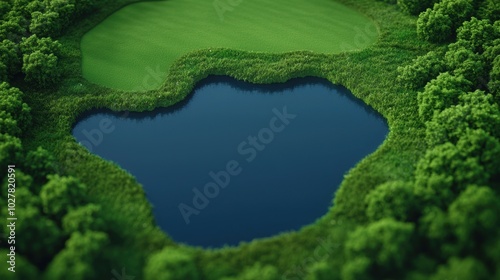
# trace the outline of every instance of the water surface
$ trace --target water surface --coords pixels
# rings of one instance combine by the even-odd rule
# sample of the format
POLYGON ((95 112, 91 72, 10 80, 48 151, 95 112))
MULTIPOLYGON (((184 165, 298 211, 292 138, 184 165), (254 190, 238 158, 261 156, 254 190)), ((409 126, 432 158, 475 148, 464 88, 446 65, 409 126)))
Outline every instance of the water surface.
POLYGON ((199 84, 192 95, 176 106, 151 112, 126 114, 107 111, 90 112, 74 126, 73 135, 93 152, 105 159, 113 161, 134 175, 144 187, 158 225, 177 241, 195 245, 217 247, 226 244, 233 245, 256 238, 272 236, 284 231, 295 230, 316 220, 327 212, 335 193, 345 173, 364 157, 376 150, 388 133, 388 128, 383 118, 341 86, 335 86, 325 80, 314 78, 294 79, 284 84, 254 85, 223 77, 210 77, 199 84), (219 174, 218 181, 211 174, 219 174))

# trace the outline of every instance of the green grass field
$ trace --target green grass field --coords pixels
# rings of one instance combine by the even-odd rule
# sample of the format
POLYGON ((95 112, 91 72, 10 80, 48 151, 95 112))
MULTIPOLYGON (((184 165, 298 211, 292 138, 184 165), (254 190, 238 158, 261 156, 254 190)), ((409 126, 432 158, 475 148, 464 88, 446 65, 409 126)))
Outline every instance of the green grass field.
POLYGON ((221 47, 248 51, 278 53, 302 50, 333 54, 343 51, 362 49, 374 43, 379 32, 373 22, 355 10, 333 1, 314 0, 308 1, 290 0, 264 1, 266 0, 242 1, 232 6, 227 3, 221 6, 212 1, 180 0, 147 2, 129 5, 116 12, 94 28, 83 37, 81 44, 83 60, 83 76, 94 83, 113 88, 133 91, 158 88, 164 81, 166 74, 172 63, 186 53, 196 50, 221 47))

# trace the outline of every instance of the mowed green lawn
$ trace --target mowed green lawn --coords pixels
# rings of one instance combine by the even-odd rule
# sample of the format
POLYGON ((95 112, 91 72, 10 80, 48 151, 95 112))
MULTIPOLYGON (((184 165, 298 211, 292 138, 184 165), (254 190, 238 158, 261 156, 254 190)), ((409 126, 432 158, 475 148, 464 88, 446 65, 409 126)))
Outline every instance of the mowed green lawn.
POLYGON ((343 51, 361 49, 375 42, 378 35, 377 28, 369 19, 355 11, 331 0, 244 0, 240 1, 226 0, 215 1, 189 0, 170 0, 157 2, 146 2, 129 5, 118 11, 90 31, 82 38, 83 74, 89 81, 108 87, 132 91, 156 88, 163 82, 170 65, 182 55, 195 50, 220 47, 250 51, 279 53, 288 51, 307 50, 322 53, 337 53, 343 51))

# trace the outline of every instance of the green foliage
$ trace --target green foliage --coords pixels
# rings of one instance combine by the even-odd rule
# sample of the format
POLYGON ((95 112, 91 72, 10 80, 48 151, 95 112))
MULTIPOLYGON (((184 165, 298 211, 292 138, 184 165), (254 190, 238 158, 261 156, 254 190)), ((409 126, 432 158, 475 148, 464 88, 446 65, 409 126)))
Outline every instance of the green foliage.
POLYGON ((371 269, 373 261, 366 257, 356 257, 344 265, 342 271, 342 279, 349 280, 374 280, 376 279, 374 275, 375 273, 371 269))
POLYGON ((144 279, 149 280, 194 280, 199 279, 199 276, 191 255, 180 249, 167 247, 159 252, 152 255, 147 262, 146 266, 144 269, 144 279))
POLYGON ((488 89, 494 94, 498 97, 500 98, 500 55, 494 60, 492 69, 490 73, 490 80, 488 84, 488 89))
POLYGON ((56 36, 60 33, 61 27, 59 23, 59 14, 55 12, 47 12, 43 13, 38 11, 36 11, 31 14, 32 18, 29 29, 31 33, 35 34, 41 37, 56 36))
POLYGON ((434 5, 433 9, 428 9, 419 16, 417 23, 417 32, 420 37, 425 40, 436 43, 445 42, 451 40, 456 35, 456 31, 459 26, 473 15, 474 11, 473 0, 442 0, 442 1, 434 5))
POLYGON ((54 163, 54 158, 51 153, 39 146, 36 150, 32 150, 28 152, 25 159, 26 163, 26 170, 39 182, 44 182, 47 174, 51 174, 55 172, 54 163))
POLYGON ((309 272, 307 278, 304 280, 338 280, 342 279, 340 274, 331 264, 326 261, 321 261, 316 263, 315 263, 309 268, 309 272))
POLYGON ((397 3, 400 8, 406 13, 413 15, 418 15, 422 12, 431 7, 437 2, 440 0, 397 0, 397 3))
POLYGON ((473 280, 482 280, 491 279, 485 266, 479 261, 471 257, 465 259, 451 258, 446 265, 441 266, 436 274, 432 276, 431 280, 445 280, 450 279, 473 280))
MULTIPOLYGON (((21 155, 22 148, 20 139, 16 137, 6 134, 0 133, 0 165, 3 166, 7 166, 7 165, 19 162, 21 155)), ((0 173, 3 177, 6 171, 0 171, 0 173)))
POLYGON ((427 124, 426 137, 429 147, 433 147, 448 142, 457 143, 460 137, 465 134, 469 130, 481 129, 489 133, 496 138, 500 138, 500 111, 499 106, 495 102, 492 95, 483 92, 478 90, 474 92, 465 94, 459 97, 460 101, 458 105, 447 108, 435 115, 433 119, 427 124))
POLYGON ((279 275, 275 267, 269 265, 265 266, 262 266, 259 262, 251 267, 244 270, 241 274, 236 277, 227 277, 220 280, 276 280, 280 279, 279 275))
POLYGON ((495 21, 499 21, 500 19, 500 2, 496 0, 484 0, 479 10, 479 16, 484 19, 489 19, 494 22, 495 21))
POLYGON ((461 136, 456 145, 449 142, 430 149, 418 164, 417 169, 415 173, 417 192, 422 194, 435 205, 442 207, 448 205, 470 184, 487 185, 492 177, 499 172, 500 166, 500 141, 482 130, 467 130, 465 134, 461 136))
POLYGON ((0 22, 0 40, 2 41, 7 39, 14 42, 18 42, 26 32, 26 27, 25 25, 26 21, 23 17, 11 14, 8 19, 0 22))
POLYGON ((439 112, 449 107, 458 103, 459 96, 472 89, 472 83, 462 76, 454 76, 447 72, 439 74, 437 78, 428 83, 425 87, 423 92, 418 92, 419 114, 423 122, 426 122, 431 120, 435 112, 439 112))
POLYGON ((56 83, 59 79, 61 74, 60 69, 58 66, 58 59, 55 55, 51 54, 47 55, 39 51, 36 51, 28 55, 26 53, 23 58, 23 66, 22 70, 25 75, 25 79, 27 82, 34 83, 42 87, 52 85, 56 83))
POLYGON ((462 48, 450 50, 446 53, 445 58, 449 69, 454 69, 453 74, 456 76, 462 76, 466 79, 470 81, 477 81, 481 78, 486 76, 485 65, 484 61, 480 55, 468 49, 461 47, 462 48))
POLYGON ((7 39, 0 42, 0 60, 7 68, 7 75, 12 76, 20 71, 21 66, 21 62, 20 57, 18 51, 18 45, 13 42, 7 39))
POLYGON ((77 231, 83 233, 87 231, 102 231, 106 229, 105 222, 101 216, 102 214, 100 206, 95 204, 88 204, 75 209, 72 209, 63 217, 62 222, 62 227, 65 234, 70 234, 77 231))
POLYGON ((423 214, 418 223, 418 234, 422 237, 421 246, 427 249, 429 256, 431 260, 426 261, 426 274, 428 274, 434 270, 436 263, 441 261, 439 260, 447 259, 457 254, 457 249, 454 243, 455 241, 452 229, 447 214, 444 210, 432 205, 424 208, 423 214))
POLYGON ((62 245, 62 235, 60 230, 57 226, 55 222, 42 215, 38 208, 31 206, 18 208, 16 212, 17 216, 16 232, 21 233, 16 236, 16 242, 19 253, 25 256, 38 266, 42 266, 56 254, 60 249, 62 245))
POLYGON ((24 55, 32 53, 38 51, 42 53, 47 55, 52 54, 59 56, 61 51, 62 45, 56 40, 54 40, 49 37, 45 37, 39 38, 36 34, 27 38, 23 38, 19 45, 20 50, 24 55))
POLYGON ((403 67, 402 66, 398 67, 398 82, 402 83, 406 88, 411 89, 419 89, 425 86, 427 82, 436 77, 442 72, 446 71, 446 64, 443 60, 443 55, 441 52, 431 51, 426 54, 427 55, 420 56, 413 60, 412 63, 403 67))
POLYGON ((489 240, 495 240, 500 232, 500 200, 492 189, 488 187, 480 187, 471 185, 449 206, 449 219, 455 235, 457 238, 459 247, 462 254, 474 254, 478 249, 482 249, 489 240))
POLYGON ((367 195, 365 200, 367 204, 366 214, 370 221, 376 221, 385 218, 392 218, 396 220, 403 221, 413 220, 415 217, 418 204, 416 198, 413 193, 413 184, 408 182, 396 181, 392 181, 381 185, 376 188, 367 195))
POLYGON ((31 125, 31 117, 30 112, 31 110, 29 106, 22 101, 23 93, 18 89, 10 86, 5 82, 0 84, 0 110, 5 114, 12 117, 16 122, 17 126, 23 131, 31 125))
MULTIPOLYGON (((347 263, 353 261, 357 266, 362 260, 365 273, 373 272, 363 277, 368 279, 368 275, 375 278, 387 278, 396 277, 403 272, 413 250, 412 243, 414 232, 414 224, 399 222, 392 219, 386 218, 356 229, 349 237, 345 246, 345 252, 347 259, 347 263), (366 260, 370 260, 370 265, 366 266, 366 260)), ((348 272, 343 272, 344 275, 348 272)))
POLYGON ((489 20, 480 20, 474 17, 473 17, 468 21, 464 22, 462 26, 458 28, 457 41, 465 41, 469 44, 471 44, 470 50, 477 54, 478 53, 482 53, 484 50, 484 46, 495 39, 498 35, 491 24, 489 20))
POLYGON ((40 196, 42 200, 43 209, 44 213, 60 218, 62 218, 68 211, 84 204, 86 200, 85 191, 85 186, 80 181, 73 177, 62 177, 58 175, 48 176, 49 181, 43 186, 40 192, 40 196))
POLYGON ((21 132, 17 124, 17 122, 10 114, 5 112, 6 111, 0 111, 0 133, 2 133, 14 136, 18 136, 21 132))
POLYGON ((95 266, 99 265, 100 257, 99 257, 109 244, 108 236, 105 233, 88 231, 84 233, 76 232, 72 234, 65 247, 52 261, 48 266, 44 274, 44 279, 51 280, 60 280, 67 279, 88 280, 100 278, 99 272, 100 270, 95 266))
POLYGON ((11 251, 2 248, 0 251, 0 263, 5 266, 0 271, 0 279, 9 280, 24 280, 39 279, 39 273, 36 267, 33 265, 23 257, 17 254, 15 260, 16 265, 15 272, 8 271, 6 266, 8 265, 9 258, 10 257, 6 255, 11 251))
POLYGON ((420 15, 417 22, 417 31, 419 37, 430 42, 438 43, 447 41, 452 35, 452 22, 449 16, 439 11, 428 9, 420 15))
POLYGON ((60 79, 61 71, 58 61, 58 57, 60 53, 61 45, 58 41, 54 41, 49 37, 39 38, 36 34, 22 40, 22 41, 19 45, 20 49, 23 54, 23 62, 22 71, 25 75, 25 81, 32 83, 35 85, 44 87, 55 84, 60 79))

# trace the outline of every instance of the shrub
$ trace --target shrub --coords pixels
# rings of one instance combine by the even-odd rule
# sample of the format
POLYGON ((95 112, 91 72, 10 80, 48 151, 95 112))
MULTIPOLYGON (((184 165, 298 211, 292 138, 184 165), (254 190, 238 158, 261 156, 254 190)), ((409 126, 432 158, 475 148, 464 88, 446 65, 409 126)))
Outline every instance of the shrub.
POLYGON ((476 259, 470 257, 465 259, 451 258, 446 265, 441 266, 435 275, 431 276, 431 280, 459 279, 464 280, 482 280, 491 279, 485 266, 481 262, 476 259))
POLYGON ((462 254, 469 255, 481 250, 488 241, 496 239, 497 235, 500 231, 500 201, 492 189, 488 187, 479 187, 471 184, 449 207, 449 219, 455 234, 458 240, 458 245, 462 254))
POLYGON ((415 217, 415 212, 417 204, 413 191, 413 186, 411 183, 399 181, 392 181, 379 186, 370 192, 366 197, 367 208, 366 213, 368 217, 372 222, 384 218, 392 218, 401 221, 406 221, 415 217))
POLYGON ((48 177, 49 181, 43 186, 40 192, 40 195, 42 202, 44 212, 60 219, 70 210, 82 205, 86 200, 85 193, 84 195, 85 187, 76 178, 70 177, 62 177, 58 175, 50 175, 48 177))
MULTIPOLYGON (((400 222, 386 218, 359 228, 350 234, 345 245, 345 252, 348 264, 354 261, 358 266, 360 261, 363 265, 363 272, 367 272, 371 269, 378 271, 378 275, 369 274, 375 278, 396 278, 403 270, 409 259, 408 258, 413 250, 411 245, 414 232, 414 227, 412 224, 400 222), (365 260, 370 260, 369 264, 365 260)), ((349 272, 343 271, 343 275, 349 272)))
POLYGON ((427 41, 435 43, 439 43, 447 41, 451 38, 452 34, 452 22, 448 15, 436 10, 428 9, 420 15, 417 21, 417 33, 419 37, 427 41))
POLYGON ((426 139, 430 148, 448 142, 455 144, 468 130, 481 129, 500 139, 500 110, 498 104, 495 103, 492 95, 480 91, 476 91, 461 96, 459 105, 450 107, 435 115, 431 122, 427 122, 426 133, 426 139))
POLYGON ((493 27, 488 20, 480 20, 474 17, 469 21, 464 22, 462 26, 458 28, 457 35, 457 39, 466 41, 472 45, 472 51, 476 53, 481 53, 484 51, 483 46, 495 39, 496 33, 493 27))
POLYGON ((151 255, 144 269, 144 279, 149 280, 194 280, 199 279, 197 270, 191 256, 187 253, 180 249, 170 247, 166 247, 158 253, 151 255))
POLYGON ((500 141, 482 130, 467 130, 465 134, 460 138, 456 145, 448 142, 437 146, 427 151, 425 155, 419 162, 415 171, 416 185, 416 192, 422 195, 433 204, 439 207, 444 208, 448 205, 470 184, 487 185, 490 183, 490 179, 500 172, 500 141))
POLYGON ((449 107, 458 103, 459 96, 472 89, 472 83, 462 76, 454 76, 447 72, 440 74, 438 77, 430 82, 425 86, 424 91, 418 93, 419 113, 422 121, 426 122, 431 120, 435 112, 439 112, 449 107))
POLYGON ((397 0, 397 3, 400 8, 405 12, 412 15, 419 15, 420 13, 433 6, 438 0, 397 0))
POLYGON ((426 55, 420 56, 412 61, 412 63, 406 66, 402 67, 398 67, 398 82, 402 83, 406 88, 413 89, 418 89, 423 87, 432 79, 438 76, 442 72, 446 71, 446 65, 443 59, 443 54, 439 52, 433 51, 429 51, 426 55))

